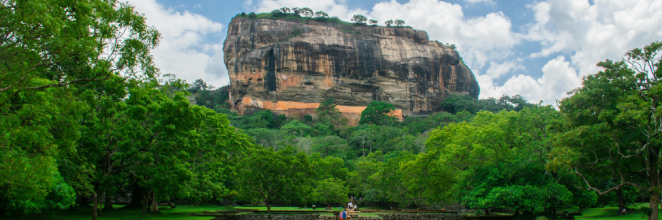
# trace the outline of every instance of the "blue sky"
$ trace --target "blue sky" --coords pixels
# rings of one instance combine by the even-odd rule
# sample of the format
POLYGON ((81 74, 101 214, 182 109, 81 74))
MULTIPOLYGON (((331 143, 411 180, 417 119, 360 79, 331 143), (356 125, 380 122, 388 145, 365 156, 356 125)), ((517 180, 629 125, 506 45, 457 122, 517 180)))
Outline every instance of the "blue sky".
POLYGON ((217 87, 228 84, 227 71, 223 63, 222 45, 227 31, 226 27, 234 15, 243 12, 267 12, 280 7, 309 7, 315 11, 321 10, 347 21, 355 14, 362 14, 382 22, 389 19, 402 19, 413 28, 427 31, 431 40, 456 44, 461 55, 477 77, 481 88, 481 98, 520 94, 532 102, 542 101, 547 104, 552 104, 566 96, 566 92, 581 85, 581 77, 600 71, 594 64, 605 59, 620 59, 627 50, 646 45, 654 41, 662 40, 662 1, 651 0, 445 0, 223 0, 128 0, 140 13, 144 13, 149 24, 154 26, 162 32, 163 38, 159 47, 153 51, 156 64, 163 73, 171 73, 190 82, 200 78, 217 87))

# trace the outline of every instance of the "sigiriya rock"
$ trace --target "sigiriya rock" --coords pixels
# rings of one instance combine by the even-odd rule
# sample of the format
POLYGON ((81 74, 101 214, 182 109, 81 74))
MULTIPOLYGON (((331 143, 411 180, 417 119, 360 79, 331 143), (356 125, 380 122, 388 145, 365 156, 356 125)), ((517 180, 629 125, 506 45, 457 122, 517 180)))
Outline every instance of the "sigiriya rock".
POLYGON ((474 74, 463 62, 457 51, 436 41, 430 41, 426 32, 406 27, 387 27, 346 25, 334 22, 321 22, 313 20, 290 20, 254 19, 237 16, 229 24, 227 37, 224 43, 224 57, 231 83, 230 100, 234 110, 244 115, 265 108, 289 116, 311 114, 327 98, 332 97, 338 108, 351 124, 356 124, 363 109, 373 100, 391 103, 397 110, 392 113, 401 118, 405 115, 426 115, 439 110, 441 102, 450 94, 468 95, 477 98, 480 90, 474 74))

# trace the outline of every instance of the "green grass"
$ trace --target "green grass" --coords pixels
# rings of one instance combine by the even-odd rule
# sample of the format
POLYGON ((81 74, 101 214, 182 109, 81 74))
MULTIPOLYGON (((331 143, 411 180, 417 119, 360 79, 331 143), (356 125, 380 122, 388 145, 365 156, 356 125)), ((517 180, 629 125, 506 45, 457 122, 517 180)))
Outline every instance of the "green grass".
POLYGON ((573 212, 580 211, 582 214, 582 216, 576 216, 576 220, 631 220, 638 219, 636 220, 646 219, 642 212, 641 208, 648 207, 648 203, 637 203, 633 206, 628 206, 627 210, 628 214, 622 215, 618 215, 618 207, 593 208, 581 209, 582 210, 574 209, 568 209, 569 212, 573 212))
MULTIPOLYGON (((232 207, 210 205, 190 206, 179 206, 175 209, 171 209, 167 206, 159 206, 160 212, 147 212, 147 215, 142 215, 142 210, 138 209, 130 209, 120 208, 119 204, 118 206, 112 205, 117 208, 109 211, 105 210, 100 214, 98 215, 99 219, 106 220, 126 219, 127 220, 159 219, 172 220, 208 220, 214 218, 207 216, 188 216, 192 213, 199 213, 203 211, 215 211, 232 210, 232 207)), ((54 212, 47 212, 35 215, 25 216, 18 218, 27 220, 36 219, 69 220, 90 220, 92 211, 90 207, 85 207, 77 206, 71 210, 65 210, 54 212)), ((10 218, 0 217, 0 219, 17 219, 15 218, 10 218)))

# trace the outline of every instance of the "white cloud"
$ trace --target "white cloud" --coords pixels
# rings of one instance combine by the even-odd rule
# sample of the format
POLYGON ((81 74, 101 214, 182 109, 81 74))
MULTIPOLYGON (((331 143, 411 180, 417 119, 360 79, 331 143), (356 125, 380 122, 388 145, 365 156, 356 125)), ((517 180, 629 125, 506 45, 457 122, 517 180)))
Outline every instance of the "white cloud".
POLYGON ((592 6, 588 1, 566 0, 549 0, 535 4, 531 8, 535 11, 536 23, 532 25, 525 38, 529 40, 541 42, 544 49, 530 56, 535 57, 546 57, 559 52, 571 54, 572 66, 576 68, 582 76, 595 73, 600 70, 595 64, 605 59, 620 59, 628 50, 646 45, 662 37, 662 1, 656 0, 596 0, 592 6))
POLYGON ((578 76, 574 68, 570 67, 570 63, 562 56, 558 57, 549 61, 542 69, 543 74, 541 78, 535 79, 531 76, 521 75, 513 76, 502 86, 495 86, 492 81, 489 75, 478 76, 477 79, 481 87, 481 97, 499 97, 504 94, 509 95, 521 94, 530 102, 536 103, 542 100, 546 104, 556 105, 556 101, 566 96, 566 92, 581 86, 581 77, 578 76))
POLYGON ((154 0, 128 0, 130 4, 136 7, 136 11, 145 14, 147 24, 155 27, 162 34, 162 38, 158 47, 152 50, 156 66, 160 68, 162 74, 174 74, 179 78, 192 82, 196 79, 204 79, 208 84, 216 86, 222 86, 228 83, 227 71, 223 64, 222 40, 220 34, 224 26, 203 16, 186 11, 182 13, 170 9, 166 9, 154 0), (207 42, 205 37, 217 37, 210 42, 207 42))
POLYGON ((530 101, 542 100, 548 104, 555 104, 555 100, 559 100, 566 96, 566 92, 581 85, 581 77, 601 71, 595 64, 606 59, 620 60, 628 50, 644 46, 662 38, 662 1, 648 0, 633 0, 629 1, 615 0, 598 0, 592 5, 586 0, 582 1, 574 0, 549 0, 536 3, 528 7, 535 13, 536 22, 528 25, 527 33, 523 34, 523 39, 540 43, 543 47, 540 51, 533 53, 528 57, 536 58, 555 56, 559 57, 548 61, 546 65, 542 68, 543 76, 537 79, 522 75, 510 78, 503 86, 495 86, 487 76, 481 76, 477 77, 481 86, 481 97, 497 97, 503 94, 513 95, 519 93, 530 101), (567 61, 559 53, 569 55, 571 60, 567 61))
POLYGON ((489 67, 486 72, 486 75, 492 78, 492 79, 496 79, 508 73, 512 70, 520 69, 524 69, 524 66, 523 66, 519 64, 514 61, 508 61, 501 63, 491 62, 489 67))
POLYGON ((473 4, 480 3, 484 3, 490 5, 495 5, 495 2, 492 0, 464 0, 467 1, 469 3, 473 4))
POLYGON ((403 19, 409 25, 417 29, 426 30, 431 40, 438 40, 444 43, 450 43, 456 45, 465 62, 473 70, 479 70, 489 61, 500 61, 512 55, 511 48, 519 42, 518 35, 511 30, 512 25, 510 19, 501 12, 490 13, 486 15, 467 19, 464 15, 462 6, 441 1, 433 0, 412 0, 403 4, 392 0, 388 2, 380 2, 374 6, 370 15, 381 21, 392 19, 403 19))

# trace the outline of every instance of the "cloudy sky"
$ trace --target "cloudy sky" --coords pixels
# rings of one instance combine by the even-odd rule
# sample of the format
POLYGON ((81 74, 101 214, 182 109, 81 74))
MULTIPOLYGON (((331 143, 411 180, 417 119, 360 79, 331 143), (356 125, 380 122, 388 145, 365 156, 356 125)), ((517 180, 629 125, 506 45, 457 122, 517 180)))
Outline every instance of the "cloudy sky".
POLYGON ((145 14, 148 24, 155 26, 164 35, 160 45, 153 52, 156 64, 163 73, 171 73, 190 82, 200 78, 217 87, 228 84, 227 70, 223 62, 222 45, 227 33, 227 25, 233 16, 242 12, 267 12, 282 7, 308 7, 316 11, 321 10, 347 21, 355 14, 361 14, 381 22, 391 19, 401 19, 414 28, 427 31, 431 40, 454 44, 466 63, 476 75, 481 88, 480 98, 520 94, 530 101, 555 105, 556 101, 566 96, 566 92, 581 85, 581 77, 598 72, 596 63, 606 59, 620 59, 628 50, 646 45, 662 39, 662 1, 655 0, 420 0, 128 0, 139 12, 145 14))

